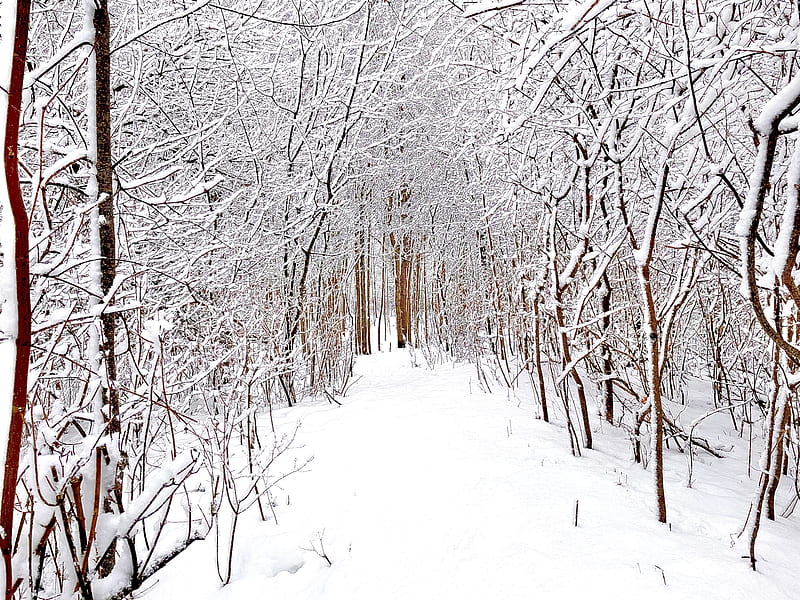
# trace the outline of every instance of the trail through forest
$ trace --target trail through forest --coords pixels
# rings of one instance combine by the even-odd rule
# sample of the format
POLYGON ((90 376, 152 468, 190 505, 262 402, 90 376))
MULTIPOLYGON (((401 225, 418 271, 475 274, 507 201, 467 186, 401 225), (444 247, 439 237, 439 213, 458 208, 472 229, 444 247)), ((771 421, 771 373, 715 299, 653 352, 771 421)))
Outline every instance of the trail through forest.
POLYGON ((798 598, 793 569, 799 559, 797 523, 780 519, 764 531, 758 572, 752 572, 740 549, 731 548, 731 537, 741 526, 753 487, 746 475, 746 447, 723 418, 711 418, 701 433, 720 447, 730 449, 722 460, 696 456, 694 488, 686 488, 686 456, 672 449, 666 456, 667 491, 672 506, 667 527, 652 519, 651 477, 630 459, 630 445, 619 429, 607 427, 595 415, 596 449, 578 458, 571 456, 563 427, 535 420, 532 401, 527 394, 487 393, 476 385, 475 366, 413 366, 410 353, 397 351, 358 359, 358 380, 341 403, 304 405, 276 412, 276 425, 288 431, 301 422, 294 450, 281 458, 283 470, 314 456, 306 469, 287 478, 273 495, 275 515, 262 523, 254 509, 239 523, 231 584, 222 587, 215 571, 215 536, 196 543, 142 587, 135 597, 151 600, 183 598, 235 599, 256 598, 351 600, 643 598, 761 600, 798 598))

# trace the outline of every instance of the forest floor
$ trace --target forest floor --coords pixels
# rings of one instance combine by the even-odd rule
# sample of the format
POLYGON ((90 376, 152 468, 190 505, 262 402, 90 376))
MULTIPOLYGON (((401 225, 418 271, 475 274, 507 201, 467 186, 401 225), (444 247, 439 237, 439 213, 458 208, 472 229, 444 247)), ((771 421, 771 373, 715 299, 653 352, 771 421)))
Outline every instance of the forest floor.
MULTIPOLYGON (((642 599, 767 600, 800 598, 796 569, 800 562, 800 515, 762 525, 756 573, 732 542, 744 521, 755 482, 747 477, 748 445, 734 430, 729 416, 718 414, 706 420, 695 432, 726 451, 723 460, 696 453, 693 487, 687 488, 687 455, 671 448, 665 462, 669 526, 658 524, 652 514, 652 475, 633 462, 627 435, 594 417, 595 449, 573 458, 564 427, 535 420, 531 397, 511 395, 498 385, 492 394, 477 389, 475 366, 459 364, 430 369, 413 365, 409 352, 397 351, 357 359, 358 380, 339 405, 314 403, 275 412, 276 427, 290 431, 300 422, 295 447, 274 465, 288 470, 313 455, 312 463, 272 489, 275 516, 262 523, 255 509, 244 515, 237 529, 231 583, 222 587, 217 574, 214 534, 195 544, 147 582, 135 597, 150 600, 241 600, 255 598, 282 600, 389 600, 642 599)), ((787 487, 781 490, 780 512, 794 493, 787 487)), ((684 425, 702 411, 680 415, 684 425)))

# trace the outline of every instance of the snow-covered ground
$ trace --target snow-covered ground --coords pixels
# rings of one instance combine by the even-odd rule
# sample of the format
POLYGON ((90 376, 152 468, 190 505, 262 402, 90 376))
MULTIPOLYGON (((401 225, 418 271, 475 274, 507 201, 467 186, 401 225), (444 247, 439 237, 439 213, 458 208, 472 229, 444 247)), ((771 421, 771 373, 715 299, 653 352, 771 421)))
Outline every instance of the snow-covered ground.
POLYGON ((274 494, 276 519, 261 522, 253 510, 240 523, 231 584, 221 587, 216 571, 214 535, 194 545, 147 582, 135 597, 148 600, 203 599, 348 600, 591 599, 800 599, 795 569, 800 562, 800 528, 796 517, 762 525, 757 573, 730 542, 743 523, 754 484, 747 477, 747 444, 737 437, 723 414, 708 419, 696 432, 716 444, 736 446, 725 460, 696 456, 693 488, 686 488, 686 455, 671 450, 666 462, 669 526, 659 525, 652 516, 651 475, 633 462, 625 434, 596 420, 595 450, 572 457, 564 428, 534 420, 531 404, 497 389, 494 395, 477 390, 474 366, 446 366, 433 370, 412 366, 408 352, 396 352, 358 359, 357 372, 362 376, 339 406, 328 404, 303 405, 276 413, 277 424, 287 430, 302 422, 292 460, 315 457, 307 469, 286 479, 274 494), (573 524, 578 501, 578 525, 573 524))

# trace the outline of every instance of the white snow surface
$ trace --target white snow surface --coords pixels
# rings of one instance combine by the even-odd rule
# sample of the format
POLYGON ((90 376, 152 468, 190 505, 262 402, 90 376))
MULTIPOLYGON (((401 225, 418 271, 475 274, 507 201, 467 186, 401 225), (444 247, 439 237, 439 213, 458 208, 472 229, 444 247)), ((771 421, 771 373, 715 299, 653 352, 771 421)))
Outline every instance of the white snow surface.
MULTIPOLYGON (((595 449, 573 458, 563 426, 538 422, 528 394, 509 394, 499 386, 492 395, 478 390, 474 367, 459 364, 431 369, 412 366, 407 351, 358 358, 357 371, 362 377, 338 406, 321 402, 276 412, 276 425, 289 431, 302 422, 294 455, 298 461, 315 456, 305 472, 289 476, 275 495, 277 521, 261 522, 252 509, 240 525, 231 584, 221 587, 216 573, 213 535, 196 543, 148 581, 134 597, 150 600, 232 600, 262 598, 318 600, 635 599, 774 600, 800 597, 794 570, 800 558, 798 517, 763 523, 758 548, 758 572, 751 571, 741 548, 731 548, 731 536, 742 526, 755 482, 747 477, 747 442, 737 437, 726 414, 711 415, 694 433, 719 446, 734 447, 723 460, 695 455, 693 488, 686 488, 687 455, 668 449, 665 467, 669 526, 658 524, 652 517, 651 476, 631 460, 627 436, 594 416, 595 449), (312 549, 321 550, 320 539, 331 565, 312 549), (579 503, 577 528, 573 523, 576 499, 579 503)), ((687 411, 680 417, 686 425, 705 411, 687 411)), ((779 512, 789 499, 789 488, 781 490, 779 512)), ((694 394, 705 388, 693 381, 694 394)))

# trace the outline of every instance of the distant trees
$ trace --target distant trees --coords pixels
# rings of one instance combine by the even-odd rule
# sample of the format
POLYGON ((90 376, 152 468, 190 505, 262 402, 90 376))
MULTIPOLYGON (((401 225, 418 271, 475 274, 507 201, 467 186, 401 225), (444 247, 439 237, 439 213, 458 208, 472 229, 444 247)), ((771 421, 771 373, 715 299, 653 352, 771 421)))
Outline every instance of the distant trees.
POLYGON ((407 344, 411 343, 412 321, 412 284, 413 254, 411 236, 407 230, 408 204, 411 192, 407 187, 401 187, 398 191, 389 196, 389 237, 393 253, 394 275, 394 302, 398 348, 405 348, 407 344))

